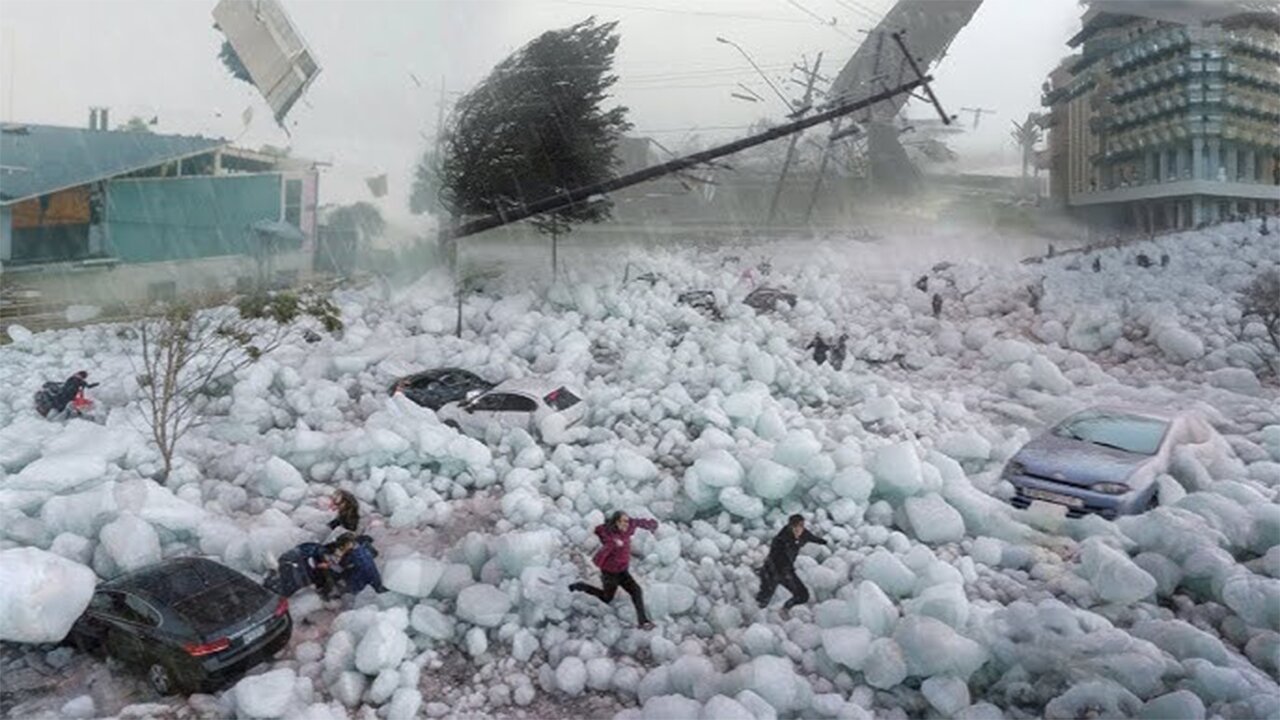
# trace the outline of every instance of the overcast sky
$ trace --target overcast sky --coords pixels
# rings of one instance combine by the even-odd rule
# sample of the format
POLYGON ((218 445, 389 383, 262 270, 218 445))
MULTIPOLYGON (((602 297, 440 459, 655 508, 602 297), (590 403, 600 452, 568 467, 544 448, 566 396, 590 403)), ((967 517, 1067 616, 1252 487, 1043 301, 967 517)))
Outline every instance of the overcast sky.
MULTIPOLYGON (((823 53, 823 71, 835 74, 891 0, 282 0, 324 70, 287 121, 291 138, 272 123, 269 110, 253 88, 230 77, 216 55, 223 38, 212 26, 213 0, 0 0, 0 116, 9 120, 85 127, 90 105, 110 106, 113 125, 135 115, 159 117, 158 131, 228 137, 245 146, 292 145, 295 153, 335 163, 322 182, 322 203, 368 198, 360 178, 388 172, 394 205, 403 205, 413 163, 435 131, 442 81, 450 94, 470 88, 504 57, 542 31, 570 24, 593 14, 602 20, 618 20, 622 38, 616 65, 618 102, 628 107, 636 132, 675 146, 696 133, 705 140, 737 137, 756 118, 781 116, 781 102, 746 103, 729 96, 740 81, 771 101, 770 91, 736 50, 715 40, 720 35, 740 44, 781 84, 793 63, 823 53), (246 130, 240 117, 251 106, 255 118, 246 130), (835 18, 834 27, 815 18, 835 18)), ((1038 108, 1042 81, 1067 50, 1064 43, 1077 28, 1081 9, 1075 0, 987 0, 936 71, 936 91, 949 112, 975 105, 999 111, 956 145, 972 150, 1006 147, 1010 121, 1038 108)))

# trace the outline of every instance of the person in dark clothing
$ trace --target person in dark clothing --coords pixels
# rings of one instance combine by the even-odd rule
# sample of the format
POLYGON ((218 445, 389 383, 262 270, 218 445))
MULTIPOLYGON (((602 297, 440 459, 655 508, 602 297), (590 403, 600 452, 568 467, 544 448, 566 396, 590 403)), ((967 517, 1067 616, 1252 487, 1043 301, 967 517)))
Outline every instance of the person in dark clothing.
POLYGON ((69 377, 55 393, 49 399, 48 412, 44 413, 46 416, 53 413, 60 413, 87 388, 97 387, 99 383, 89 383, 87 379, 88 371, 81 370, 69 377))
POLYGON ((830 346, 820 334, 815 334, 814 339, 805 348, 813 350, 813 358, 816 364, 820 365, 826 362, 830 346))
POLYGON ((941 294, 935 293, 932 297, 932 312, 935 319, 940 318, 943 306, 943 299, 941 294))
POLYGON ((607 522, 596 527, 594 532, 603 544, 593 558, 593 562, 601 571, 602 589, 582 582, 574 582, 569 586, 569 590, 591 594, 607 604, 611 602, 620 586, 630 595, 636 612, 638 624, 645 629, 652 629, 653 623, 649 620, 644 606, 642 590, 629 572, 631 538, 639 527, 654 532, 658 525, 657 521, 652 519, 631 519, 625 512, 619 511, 612 514, 607 522))
POLYGON ((372 540, 367 536, 356 537, 353 533, 344 533, 333 543, 341 578, 347 592, 357 594, 367 586, 372 586, 377 593, 383 593, 387 591, 382 583, 380 574, 374 561, 376 552, 372 547, 372 540))
POLYGON ((264 586, 278 594, 289 597, 308 584, 314 587, 324 599, 328 599, 333 591, 333 579, 329 569, 326 547, 320 543, 308 542, 299 545, 281 555, 274 570, 268 572, 263 581, 264 586))
POLYGON ((830 361, 833 368, 838 371, 842 369, 847 353, 847 347, 848 333, 841 335, 834 344, 830 351, 830 361))
POLYGON ((1101 261, 1100 257, 1095 257, 1092 264, 1092 268, 1095 273, 1101 272, 1101 261))
POLYGON ((806 603, 809 599, 809 592, 795 573, 794 562, 802 546, 808 543, 827 545, 826 541, 806 530, 804 517, 795 513, 789 519, 787 524, 771 541, 769 553, 759 574, 762 587, 755 598, 759 607, 766 608, 772 599, 778 585, 785 587, 792 595, 784 605, 784 610, 788 610, 794 606, 806 603))
POLYGON ((357 500, 349 491, 338 489, 330 497, 330 506, 338 515, 327 525, 331 530, 340 527, 349 532, 354 532, 358 529, 359 521, 359 506, 357 500))

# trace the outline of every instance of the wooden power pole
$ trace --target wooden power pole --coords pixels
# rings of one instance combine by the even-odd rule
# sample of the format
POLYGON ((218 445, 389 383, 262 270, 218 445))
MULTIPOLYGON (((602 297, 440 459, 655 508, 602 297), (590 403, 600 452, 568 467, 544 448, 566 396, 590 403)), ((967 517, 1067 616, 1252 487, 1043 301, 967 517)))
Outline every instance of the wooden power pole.
MULTIPOLYGON (((772 226, 775 220, 780 200, 795 153, 800 136, 799 132, 792 134, 783 164, 770 205, 767 221, 768 225, 772 226)), ((812 69, 808 67, 806 60, 804 69, 808 76, 805 93, 797 112, 805 113, 812 103, 814 87, 822 59, 822 53, 819 53, 812 69)))

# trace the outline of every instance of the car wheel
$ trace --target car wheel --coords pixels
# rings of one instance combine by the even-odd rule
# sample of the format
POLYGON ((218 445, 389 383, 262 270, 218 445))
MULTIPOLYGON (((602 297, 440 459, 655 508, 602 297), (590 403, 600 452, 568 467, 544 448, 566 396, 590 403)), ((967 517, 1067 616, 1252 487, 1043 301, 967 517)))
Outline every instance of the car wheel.
POLYGON ((147 676, 148 683, 155 692, 161 696, 165 696, 176 693, 178 689, 176 680, 167 665, 161 662, 157 662, 148 667, 147 676))

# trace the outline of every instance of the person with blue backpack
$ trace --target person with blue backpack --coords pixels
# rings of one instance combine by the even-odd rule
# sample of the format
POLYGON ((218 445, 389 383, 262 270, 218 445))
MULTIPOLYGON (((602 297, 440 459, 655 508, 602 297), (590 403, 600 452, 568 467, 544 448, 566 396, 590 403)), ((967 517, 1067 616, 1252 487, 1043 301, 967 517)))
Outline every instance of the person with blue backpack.
POLYGON ((373 587, 375 591, 380 594, 387 591, 383 585, 380 574, 374 561, 377 552, 372 546, 372 539, 366 535, 357 536, 352 533, 344 533, 332 544, 339 570, 338 576, 346 592, 357 594, 366 587, 373 587))

